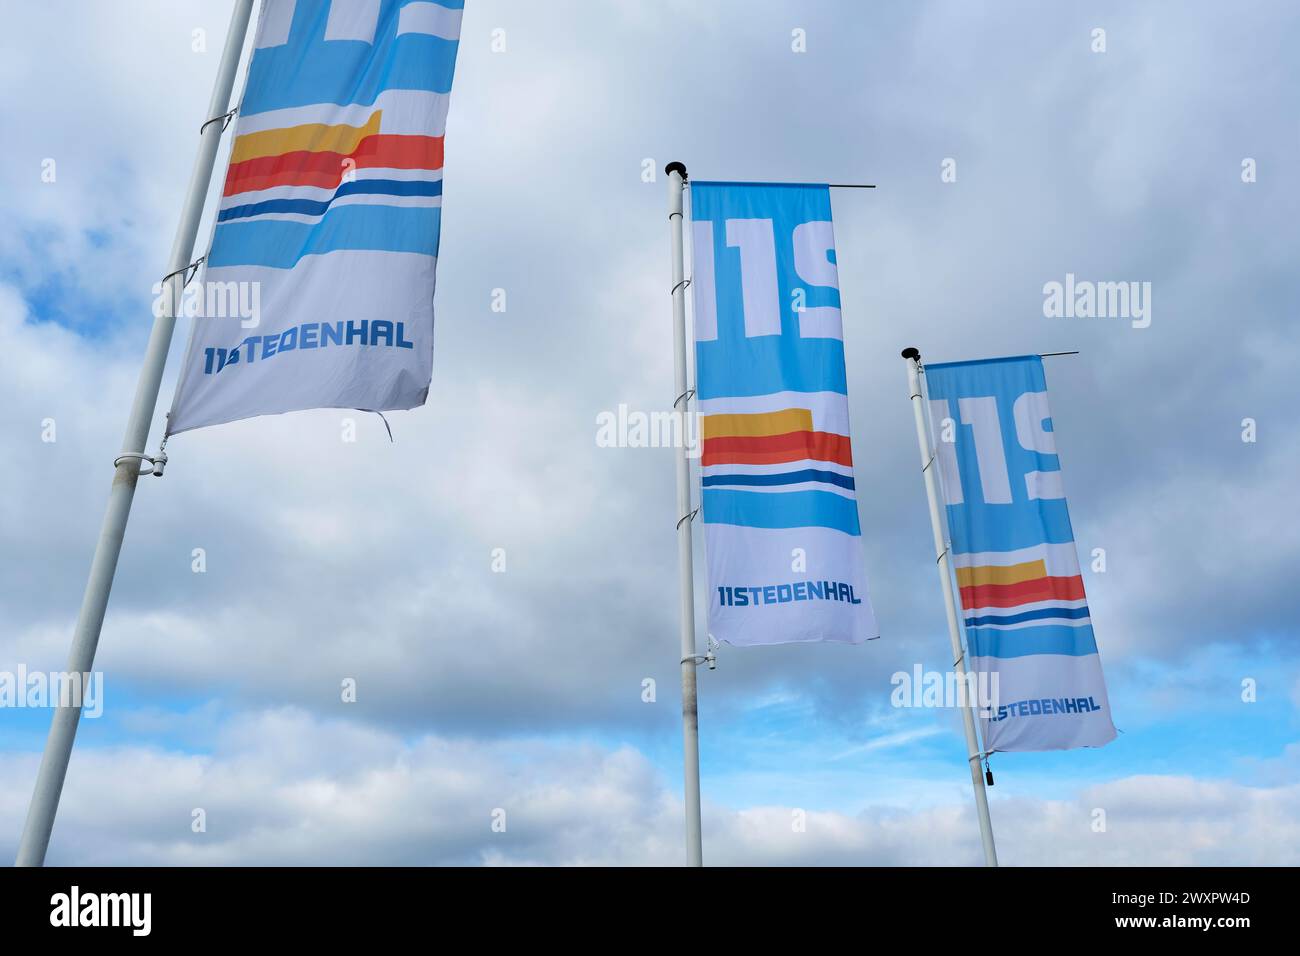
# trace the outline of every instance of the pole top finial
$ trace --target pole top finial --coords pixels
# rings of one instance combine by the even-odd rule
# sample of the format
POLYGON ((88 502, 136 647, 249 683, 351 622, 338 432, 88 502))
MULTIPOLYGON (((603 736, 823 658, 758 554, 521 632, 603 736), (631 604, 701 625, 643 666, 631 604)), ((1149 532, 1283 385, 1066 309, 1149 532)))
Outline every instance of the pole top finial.
POLYGON ((920 353, 918 349, 914 347, 910 347, 903 349, 901 354, 904 359, 914 359, 918 361, 920 360, 920 353))
POLYGON ((674 161, 667 164, 665 168, 665 173, 670 175, 674 171, 678 172, 685 183, 688 177, 686 166, 682 163, 678 161, 674 161))

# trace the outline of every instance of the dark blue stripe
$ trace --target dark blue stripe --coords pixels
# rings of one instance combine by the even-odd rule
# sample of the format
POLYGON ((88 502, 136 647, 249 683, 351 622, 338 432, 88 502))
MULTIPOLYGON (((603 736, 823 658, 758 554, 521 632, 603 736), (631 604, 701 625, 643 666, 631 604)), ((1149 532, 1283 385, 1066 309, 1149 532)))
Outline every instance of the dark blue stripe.
POLYGON ((850 476, 828 471, 813 469, 806 469, 787 473, 708 475, 703 477, 703 486, 749 485, 754 486, 769 486, 807 482, 821 482, 833 484, 851 490, 855 489, 854 479, 850 476))
POLYGON ((1052 618, 1077 619, 1089 616, 1089 611, 1086 605, 1078 608, 1049 608, 1037 609, 1005 616, 989 615, 971 618, 966 618, 966 625, 971 626, 976 626, 1002 624, 1012 624, 1035 620, 1052 618))
POLYGON ((343 196, 361 194, 404 196, 442 196, 442 181, 408 180, 356 180, 342 183, 329 200, 322 201, 305 199, 275 199, 232 207, 220 212, 218 221, 222 222, 270 213, 289 213, 312 216, 323 214, 335 199, 343 196))

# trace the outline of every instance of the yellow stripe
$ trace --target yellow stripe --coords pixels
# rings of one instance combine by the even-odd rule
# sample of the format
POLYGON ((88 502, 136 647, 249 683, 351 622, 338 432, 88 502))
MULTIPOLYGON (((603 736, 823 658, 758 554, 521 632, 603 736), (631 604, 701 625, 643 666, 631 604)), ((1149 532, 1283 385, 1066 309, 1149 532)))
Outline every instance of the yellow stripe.
POLYGON ((986 585, 1011 585, 1048 576, 1043 559, 1007 566, 985 566, 957 568, 958 585, 962 588, 986 585))
POLYGON ((244 134, 235 140, 230 162, 237 163, 252 159, 298 151, 352 153, 363 138, 379 133, 382 110, 373 112, 363 127, 357 127, 346 125, 308 124, 244 134))
POLYGON ((800 431, 811 431, 813 427, 811 411, 807 409, 793 408, 775 412, 746 414, 719 414, 703 416, 703 435, 705 439, 724 437, 762 437, 800 431))

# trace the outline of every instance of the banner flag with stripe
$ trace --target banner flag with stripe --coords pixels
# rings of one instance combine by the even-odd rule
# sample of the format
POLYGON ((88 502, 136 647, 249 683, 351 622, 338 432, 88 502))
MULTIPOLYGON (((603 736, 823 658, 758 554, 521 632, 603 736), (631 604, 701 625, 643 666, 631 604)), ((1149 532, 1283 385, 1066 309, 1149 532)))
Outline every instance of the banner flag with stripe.
POLYGON ((994 706, 982 714, 985 748, 991 751, 1032 751, 1102 746, 1116 737, 1068 513, 1041 358, 1026 357, 925 365, 934 434, 971 666, 996 694, 994 706))
POLYGON ((322 407, 382 410, 415 408, 426 401, 432 372, 434 287, 443 189, 443 139, 464 0, 264 0, 220 206, 198 298, 181 304, 196 319, 168 422, 168 434, 259 415, 322 407))
POLYGON ((702 506, 710 589, 709 631, 716 639, 736 645, 821 641, 860 642, 880 636, 867 593, 852 461, 843 338, 829 191, 825 185, 691 183, 697 395, 702 422, 702 506))

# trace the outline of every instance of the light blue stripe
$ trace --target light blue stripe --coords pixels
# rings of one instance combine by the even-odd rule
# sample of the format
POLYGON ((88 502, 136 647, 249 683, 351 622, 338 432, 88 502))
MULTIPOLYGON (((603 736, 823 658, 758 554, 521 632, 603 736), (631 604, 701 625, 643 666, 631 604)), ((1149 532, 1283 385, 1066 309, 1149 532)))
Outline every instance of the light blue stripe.
POLYGON ((808 527, 824 527, 855 535, 861 534, 856 501, 831 492, 817 491, 800 491, 768 493, 705 488, 702 497, 703 521, 710 524, 726 524, 747 527, 780 529, 808 527))
POLYGON ((1091 624, 1083 626, 1050 625, 1011 630, 976 627, 967 627, 966 631, 970 653, 978 657, 1013 658, 1041 654, 1080 656, 1097 653, 1097 649, 1091 624))
POLYGON ((348 205, 332 208, 316 223, 265 220, 223 223, 218 226, 207 262, 209 267, 256 265, 285 269, 293 267, 303 256, 342 250, 364 250, 419 253, 437 256, 441 209, 437 207, 397 207, 378 205, 348 205))

